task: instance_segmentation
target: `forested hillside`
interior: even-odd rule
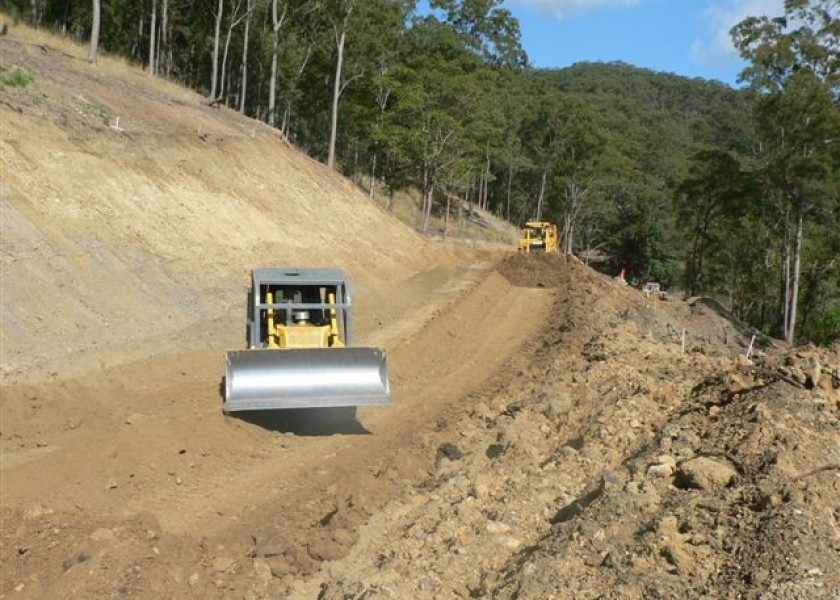
[[[347,175],[387,205],[396,190],[416,190],[421,198],[422,229],[428,232],[431,215],[445,212],[454,200],[483,207],[517,224],[533,216],[561,223],[564,249],[613,274],[624,268],[633,281],[658,280],[671,289],[715,295],[756,328],[789,340],[828,342],[840,333],[840,110],[837,3],[830,0],[787,0],[785,18],[750,17],[733,30],[733,42],[749,64],[741,91],[719,83],[642,70],[623,63],[581,64],[559,70],[531,70],[521,42],[518,22],[499,0],[431,0],[432,13],[419,13],[413,0],[218,0],[198,3],[185,0],[110,1],[102,4],[69,0],[6,0],[12,16],[90,44],[90,61],[102,50],[142,64],[152,75],[177,80],[205,94],[208,104],[226,106],[278,128],[296,146]],[[2,65],[3,86],[17,82],[14,65]]]

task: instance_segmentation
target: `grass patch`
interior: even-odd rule
[[[16,67],[13,71],[9,72],[7,68],[0,67],[0,85],[14,87],[25,88],[33,82],[33,78],[32,75]]]
[[[106,126],[110,124],[110,112],[107,107],[97,103],[86,101],[86,111],[88,115],[90,115],[99,120]]]

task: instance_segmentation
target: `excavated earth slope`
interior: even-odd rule
[[[89,68],[83,50],[13,28],[0,47],[3,74],[19,69],[33,79],[25,88],[3,87],[0,99],[0,315],[0,598],[577,598],[837,598],[840,587],[840,363],[838,347],[789,349],[764,339],[751,360],[744,357],[752,333],[705,302],[655,301],[568,258],[430,243],[386,214],[348,183],[284,144],[272,130],[230,111],[207,108],[197,96],[109,60]],[[246,419],[223,416],[219,389],[224,351],[243,346],[244,294],[249,268],[280,264],[342,267],[356,283],[356,324],[361,342],[388,350],[395,405],[344,412],[257,414]]]

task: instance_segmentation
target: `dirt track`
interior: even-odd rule
[[[482,389],[546,319],[552,293],[539,289],[517,288],[486,266],[467,274],[478,281],[443,282],[427,278],[428,289],[414,291],[430,300],[418,314],[408,315],[390,329],[403,335],[403,339],[375,340],[389,348],[392,380],[396,402],[392,408],[360,410],[357,420],[329,423],[322,416],[298,415],[281,423],[267,414],[240,420],[223,416],[220,410],[219,377],[223,348],[137,362],[78,382],[17,386],[4,390],[4,406],[24,406],[29,415],[5,415],[3,466],[4,508],[19,516],[28,511],[56,513],[79,535],[90,520],[119,522],[147,512],[150,529],[164,535],[232,540],[234,547],[267,530],[305,548],[312,540],[311,525],[351,498],[355,498],[359,520],[385,501],[395,487],[424,476],[429,465],[428,449],[422,449],[422,433],[430,431],[471,392]],[[52,587],[32,587],[33,595],[63,593]],[[13,448],[27,439],[36,439],[34,447]],[[68,402],[85,410],[72,415]],[[449,294],[440,294],[443,283],[449,283]],[[428,308],[438,313],[428,323]],[[291,437],[283,431],[304,434]],[[283,528],[275,523],[281,515]]]
[[[1,65],[21,66],[35,75],[32,87],[6,90],[0,109],[2,339],[0,343],[0,598],[453,598],[639,598],[660,597],[839,598],[840,589],[840,378],[838,349],[794,349],[763,339],[755,361],[743,357],[751,332],[702,303],[655,302],[570,258],[514,255],[511,245],[442,243],[426,240],[395,220],[347,182],[286,146],[268,129],[229,111],[208,109],[193,95],[106,60],[92,76],[79,49],[56,50],[49,41],[18,38],[14,30],[0,48]],[[357,342],[387,348],[395,405],[345,414],[223,416],[219,389],[224,351],[241,347],[248,268],[281,264],[344,267],[356,285]]]

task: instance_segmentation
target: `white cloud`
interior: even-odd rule
[[[562,19],[571,15],[577,15],[606,7],[617,6],[629,6],[637,3],[640,0],[513,0],[511,3],[527,8],[539,13],[550,15],[557,19]]]
[[[691,58],[695,64],[710,70],[724,71],[733,67],[741,61],[732,43],[730,32],[731,28],[748,16],[779,16],[783,14],[783,0],[709,0],[705,10],[700,13],[699,17],[704,23],[704,36],[694,40],[691,45]]]

